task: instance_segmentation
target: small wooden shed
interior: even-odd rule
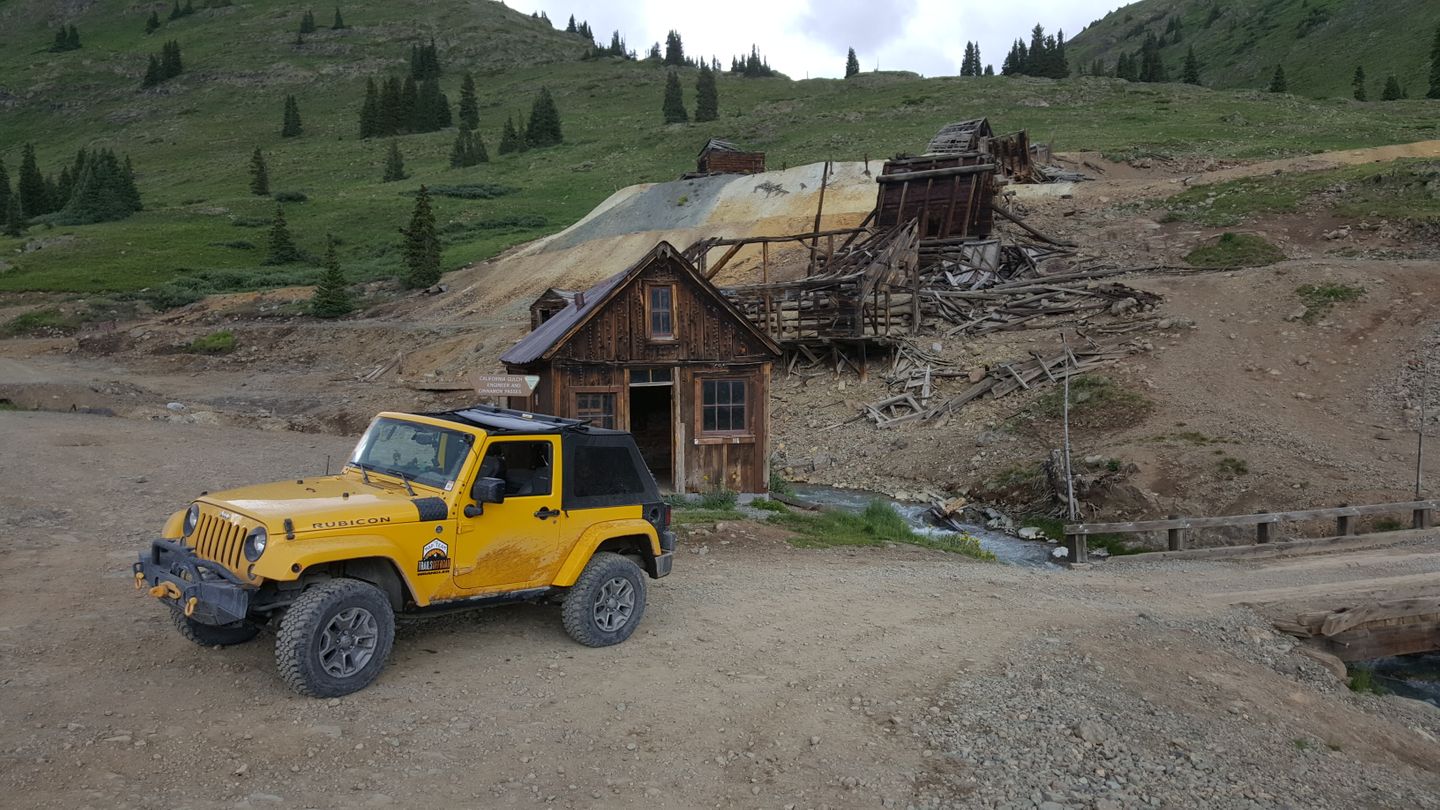
[[[765,154],[761,152],[749,152],[728,141],[712,138],[704,146],[698,156],[696,173],[701,175],[716,174],[756,174],[765,172]]]
[[[532,303],[530,309],[532,330],[563,310],[574,298],[577,292],[550,287]]]
[[[578,294],[501,357],[510,373],[540,376],[539,384],[529,398],[511,398],[510,407],[590,420],[598,426],[631,431],[660,486],[678,492],[703,492],[726,489],[742,493],[764,493],[769,485],[769,386],[772,363],[782,354],[779,346],[748,320],[671,245],[663,241],[630,267]]]

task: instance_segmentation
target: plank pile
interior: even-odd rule
[[[1277,621],[1273,623],[1278,631],[1297,637],[1311,647],[1333,655],[1345,662],[1440,650],[1440,597],[1422,597],[1418,598],[1375,601],[1355,606],[1299,614],[1294,621]]]

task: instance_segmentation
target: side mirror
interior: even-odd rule
[[[471,489],[471,498],[480,504],[489,503],[499,504],[505,501],[505,483],[503,479],[490,477],[477,479]]]

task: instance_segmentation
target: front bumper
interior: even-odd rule
[[[160,539],[153,541],[149,551],[142,554],[132,567],[137,589],[148,589],[149,593],[199,623],[209,625],[229,625],[246,619],[254,587],[246,584],[219,563],[201,558],[181,542]]]

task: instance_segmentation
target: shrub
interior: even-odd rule
[[[492,183],[479,183],[475,184],[444,186],[431,186],[427,188],[431,195],[462,199],[491,199],[515,193],[520,190],[516,187]],[[408,196],[414,196],[418,191],[401,192]]]
[[[1226,232],[1221,235],[1215,244],[1197,248],[1185,257],[1186,262],[1195,267],[1250,267],[1271,265],[1286,258],[1279,248],[1257,235]]]
[[[735,508],[738,496],[736,492],[725,489],[718,489],[713,491],[704,493],[699,497],[697,505],[700,509],[711,510],[726,510]]]
[[[1107,378],[1087,375],[1070,378],[1070,423],[1072,427],[1102,429],[1131,426],[1139,422],[1153,410],[1154,403],[1141,394],[1130,390]],[[1065,394],[1063,384],[1051,387],[1012,420],[1008,427],[1014,429],[1043,422],[1048,424],[1063,419]]]
[[[1316,322],[1333,308],[1335,304],[1356,301],[1363,297],[1366,291],[1363,286],[1328,282],[1317,285],[1304,285],[1296,289],[1297,295],[1306,308],[1301,320],[1308,324]]]
[[[294,191],[282,191],[273,193],[273,198],[278,202],[291,202],[302,203],[308,201],[308,196],[302,192]]]
[[[192,353],[212,355],[225,354],[231,352],[236,348],[237,342],[235,336],[229,331],[222,330],[214,332],[194,340],[187,346],[185,350]]]
[[[63,313],[59,308],[47,307],[22,314],[12,319],[5,325],[3,332],[8,335],[59,334],[71,334],[77,326],[75,319]]]

